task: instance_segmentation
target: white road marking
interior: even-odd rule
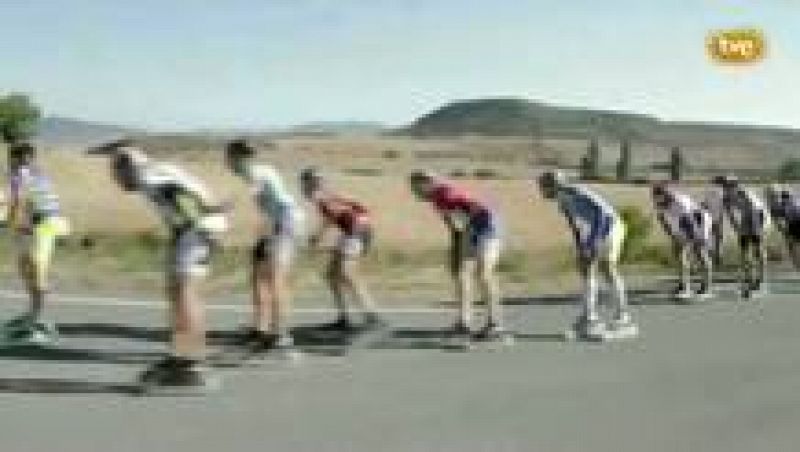
[[[166,302],[162,300],[129,299],[114,297],[81,296],[75,295],[52,295],[52,299],[55,304],[81,306],[98,306],[149,309],[162,309],[166,308]],[[435,308],[424,306],[412,306],[396,308],[380,308],[379,312],[387,314],[441,314],[455,312],[455,308]],[[240,313],[248,313],[252,310],[249,305],[208,303],[205,308],[210,311],[216,311]],[[299,314],[327,314],[337,312],[332,308],[297,308],[292,311]],[[0,298],[16,300],[27,300],[28,295],[22,292],[14,291],[0,290]]]
[[[84,296],[78,295],[59,295],[53,294],[52,298],[55,303],[64,305],[83,306],[97,306],[148,309],[165,309],[166,302],[162,300],[133,299],[114,297]],[[421,305],[407,305],[403,307],[379,308],[379,312],[389,314],[444,314],[456,312],[456,308],[432,307]],[[215,311],[241,313],[249,313],[251,309],[249,304],[230,304],[208,303],[206,306],[209,311]],[[327,314],[337,312],[332,308],[297,308],[292,311],[299,314]],[[22,291],[0,290],[0,298],[19,300],[27,300],[28,295]],[[718,291],[735,290],[735,283],[716,284]],[[658,280],[664,280],[675,279],[671,277],[657,275],[652,278]]]

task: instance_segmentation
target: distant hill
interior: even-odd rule
[[[442,137],[472,135],[495,136],[535,136],[543,138],[565,138],[584,139],[595,134],[600,137],[619,139],[625,137],[639,141],[663,144],[690,145],[701,143],[705,145],[722,146],[729,144],[792,146],[800,146],[800,130],[781,128],[705,123],[675,122],[662,121],[655,117],[641,114],[603,110],[563,107],[515,98],[491,98],[453,102],[421,117],[399,133],[422,137]]]
[[[378,134],[385,130],[385,126],[377,122],[359,121],[321,121],[293,126],[277,131],[280,133],[291,134],[332,135],[367,135]]]
[[[80,146],[98,143],[107,140],[114,139],[141,132],[134,129],[68,118],[51,116],[43,118],[40,123],[36,140],[44,144],[55,145],[71,145]]]
[[[158,134],[169,138],[192,139],[225,139],[238,136],[273,136],[312,135],[329,136],[352,135],[378,135],[387,129],[381,123],[361,121],[331,121],[329,122],[317,122],[288,127],[253,130],[243,129],[239,130],[227,129],[178,132],[170,134]],[[41,143],[46,144],[64,146],[82,146],[127,136],[141,137],[150,135],[148,131],[63,117],[51,116],[42,119],[36,139]]]

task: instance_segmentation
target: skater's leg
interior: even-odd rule
[[[30,297],[30,309],[29,314],[32,321],[36,323],[43,313],[49,280],[49,271],[55,246],[56,238],[55,232],[51,230],[46,222],[35,227],[26,250],[21,255],[19,261],[20,272],[23,278]]]
[[[500,290],[496,270],[500,255],[501,244],[499,239],[495,238],[484,240],[478,250],[477,263],[477,279],[482,299],[486,305],[487,309],[487,325],[493,325],[497,327],[502,327],[503,321],[500,303]]]
[[[329,261],[327,269],[325,273],[325,279],[328,285],[332,295],[335,307],[338,313],[338,321],[347,322],[349,318],[347,305],[344,296],[344,291],[342,273],[342,256],[337,252],[333,252]]]
[[[711,253],[713,264],[718,267],[722,265],[723,237],[723,227],[721,219],[713,221],[711,228]]]
[[[755,262],[754,267],[754,280],[755,289],[760,289],[765,280],[766,262],[766,249],[765,242],[762,236],[759,236],[754,244],[753,249],[754,254],[753,258]]]
[[[749,297],[755,280],[754,275],[753,255],[754,255],[752,239],[748,236],[742,236],[740,239],[740,282],[743,296]]]
[[[189,231],[175,236],[171,251],[171,264],[168,270],[168,294],[171,310],[172,341],[173,355],[191,361],[202,361],[205,357],[205,328],[206,324],[205,313],[205,308],[199,296],[200,285],[207,274],[211,251],[209,241],[196,231]]]
[[[287,282],[293,256],[293,244],[290,238],[276,236],[261,240],[254,251],[253,262],[254,310],[254,325],[256,330],[263,333],[269,332],[278,335],[287,333],[289,329],[288,320],[290,309]]]
[[[468,239],[465,232],[454,232],[452,236],[450,254],[450,272],[454,283],[455,295],[459,308],[459,313],[457,321],[462,326],[469,327],[472,322],[472,310],[470,280],[470,260],[467,255],[468,246],[464,241]]]
[[[677,261],[679,268],[679,284],[676,293],[679,296],[683,296],[689,294],[691,290],[691,252],[690,248],[686,242],[676,243],[676,249]]]
[[[198,290],[199,282],[197,278],[189,275],[177,275],[172,275],[168,291],[171,309],[172,345],[173,355],[182,358],[199,361],[205,358],[205,312],[198,296]]]
[[[600,320],[598,306],[598,292],[599,290],[597,277],[598,271],[598,264],[597,260],[590,261],[581,263],[581,274],[584,286],[584,293],[581,317],[587,321],[592,322]]]
[[[787,245],[790,257],[793,264],[796,270],[800,270],[800,240],[791,237],[787,239]]]
[[[251,280],[252,296],[253,320],[252,324],[253,330],[259,333],[266,333],[269,328],[270,318],[267,306],[270,306],[272,291],[268,279],[268,274],[269,270],[265,261],[267,252],[266,245],[263,241],[259,241],[253,251],[253,259],[251,265]]]
[[[292,255],[286,255],[294,250],[280,249],[276,248],[268,261],[266,271],[266,278],[272,289],[272,295],[270,307],[271,317],[269,325],[270,331],[278,336],[283,336],[289,333],[290,329],[291,304],[288,281],[291,265]],[[287,247],[293,246],[290,243]]]
[[[19,273],[29,298],[28,310],[23,314],[12,319],[3,324],[4,332],[6,339],[11,341],[32,342],[40,345],[51,344],[57,340],[57,331],[53,326],[41,320],[45,309],[48,284],[48,273],[57,235],[50,230],[46,223],[38,225],[30,234],[19,234],[16,241],[20,247],[17,262]]]
[[[625,238],[626,230],[625,225],[619,222],[612,227],[608,241],[607,250],[602,260],[602,268],[605,277],[613,293],[613,297],[614,303],[612,315],[614,320],[618,320],[628,316],[628,305],[626,288],[618,268],[618,264]]]
[[[352,293],[354,302],[363,314],[369,318],[374,318],[378,316],[377,309],[360,272],[360,258],[356,256],[341,256],[339,260],[341,276],[343,285]]]
[[[711,253],[707,246],[697,245],[695,248],[695,257],[700,268],[702,280],[699,294],[705,295],[710,291],[713,279],[713,260],[711,256]]]
[[[336,250],[339,275],[343,289],[347,290],[352,294],[354,302],[366,319],[367,324],[376,324],[381,322],[373,299],[367,288],[360,270],[360,265],[370,248],[372,233],[370,229],[363,229],[342,237],[339,242]]]

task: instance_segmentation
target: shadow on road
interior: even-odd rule
[[[94,382],[75,380],[52,378],[0,378],[0,393],[43,394],[107,394],[136,395],[138,389],[136,385],[129,384]]]
[[[112,337],[143,341],[160,342],[165,342],[169,340],[169,334],[167,330],[163,328],[152,328],[111,323],[58,323],[58,329],[60,336],[93,337]]]
[[[355,349],[399,350],[404,349],[431,350],[449,350],[453,348],[448,342],[449,328],[389,328],[377,332],[325,330],[318,325],[301,325],[293,328],[293,336],[296,346],[305,353],[323,356],[343,356]],[[111,352],[82,349],[60,349],[40,349],[0,350],[0,359],[28,359],[54,361],[98,361],[122,364],[143,364],[159,357],[162,353],[131,353]],[[111,337],[158,342],[166,342],[168,338],[165,330],[104,323],[105,324],[75,324],[59,325],[59,331],[63,336],[90,337]],[[237,343],[242,339],[243,331],[237,330],[218,330],[208,332],[209,346],[222,348],[223,353],[232,352],[237,349]],[[546,333],[513,333],[517,342],[550,342],[562,340],[562,334]]]
[[[527,297],[507,297],[503,299],[503,304],[507,306],[546,306],[575,305],[579,304],[582,295],[578,294],[552,294],[548,295],[543,295]],[[664,288],[644,288],[642,289],[632,289],[627,292],[631,304],[638,305],[653,305],[676,304],[672,298],[664,295],[666,292]],[[602,291],[601,295],[605,300],[609,295],[606,291]]]
[[[448,329],[434,328],[423,329],[419,328],[401,328],[392,330],[381,339],[373,343],[370,348],[379,349],[428,349],[451,350],[455,347],[448,343],[448,339],[449,333]],[[512,336],[516,342],[563,342],[563,335],[555,333],[526,333],[512,332]]]
[[[169,332],[163,328],[154,328],[111,323],[59,323],[58,330],[60,335],[66,337],[89,337],[116,338],[140,341],[164,343],[169,341]],[[332,347],[348,345],[353,337],[357,336],[358,332],[348,332],[328,331],[320,329],[318,325],[301,325],[292,329],[296,345],[303,347],[326,346]],[[209,345],[230,345],[240,340],[243,336],[244,330],[212,330],[207,333]]]
[[[112,364],[146,364],[164,355],[163,353],[138,351],[134,352],[116,351],[103,351],[78,348],[44,348],[24,347],[0,348],[0,359],[8,359],[17,360],[22,359],[31,360],[65,362],[100,362]]]

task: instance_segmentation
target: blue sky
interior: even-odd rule
[[[323,120],[368,120],[400,125],[451,100],[492,96],[519,96],[567,105],[628,110],[654,114],[667,119],[702,120],[800,126],[800,0],[228,0],[224,1],[182,0],[3,0],[0,4],[0,91],[31,92],[48,113],[112,123],[169,129],[277,126]],[[769,56],[761,65],[735,69],[710,64],[704,52],[704,39],[708,29],[751,25],[763,29],[770,43]]]

